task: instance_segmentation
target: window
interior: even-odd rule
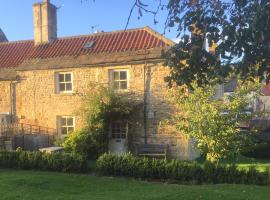
[[[112,80],[112,85],[113,89],[117,91],[126,90],[128,89],[128,70],[113,70],[111,74]]]
[[[119,122],[115,123],[112,123],[111,126],[111,135],[112,139],[126,139],[127,133],[127,123]]]
[[[57,74],[58,86],[58,92],[61,93],[69,93],[73,92],[73,77],[72,72],[62,72]]]
[[[75,125],[75,118],[70,116],[62,116],[60,117],[59,118],[59,130],[61,134],[62,135],[66,135],[71,132],[74,131]]]

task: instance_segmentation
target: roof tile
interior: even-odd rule
[[[51,43],[37,46],[34,45],[34,41],[28,40],[30,41],[4,42],[0,43],[0,68],[4,68],[17,67],[26,60],[40,58],[48,58],[70,56],[75,56],[91,54],[108,53],[114,53],[128,51],[145,50],[153,48],[161,48],[172,44],[169,40],[157,34],[149,28],[142,28],[138,29],[133,29],[122,31],[103,33],[88,35],[72,37],[59,38]],[[93,47],[88,49],[84,48],[84,46],[87,42],[91,42],[92,40],[94,43]]]

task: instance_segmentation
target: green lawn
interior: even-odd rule
[[[268,168],[270,168],[270,160],[268,159],[257,159],[251,158],[244,157],[240,158],[237,162],[237,165],[239,169],[247,169],[249,167],[254,166],[257,170],[262,171],[264,171]],[[231,163],[230,161],[224,162],[226,164]]]
[[[270,200],[270,187],[235,185],[213,185],[193,186],[171,185],[159,183],[149,183],[123,179],[107,178],[98,177],[83,175],[71,175],[59,173],[23,171],[0,170],[0,200],[17,200],[68,200],[72,199],[77,200],[91,200],[95,199],[102,200],[144,200],[148,199],[155,200],[194,200],[198,199],[215,200],[244,200],[242,199],[249,200]]]
[[[242,156],[242,157],[238,158],[240,159],[236,161],[226,160],[220,161],[221,164],[231,164],[235,163],[238,167],[240,169],[247,169],[252,166],[256,168],[256,169],[260,171],[264,171],[270,168],[270,159],[260,159],[250,158]],[[203,164],[205,161],[205,159],[201,158],[200,157],[197,161],[198,163]]]

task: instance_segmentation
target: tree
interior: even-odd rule
[[[269,33],[270,29],[270,2],[267,0],[232,0],[228,1],[224,0],[195,0],[191,1],[183,0],[171,0],[168,5],[169,13],[169,22],[168,26],[177,26],[179,31],[182,35],[182,39],[179,44],[166,54],[166,63],[174,70],[168,80],[175,81],[179,84],[183,83],[190,85],[191,81],[195,80],[200,87],[216,81],[220,82],[233,73],[239,75],[241,79],[255,78],[259,76],[261,81],[265,78],[268,82],[270,78],[270,37]],[[204,49],[205,41],[210,47],[218,43],[215,54],[214,55]],[[190,31],[196,34],[189,35]],[[185,64],[182,63],[185,59]],[[187,73],[188,69],[191,72]]]
[[[256,129],[252,128],[248,131],[241,131],[241,123],[249,124],[254,115],[259,113],[254,113],[246,112],[250,103],[258,95],[259,85],[249,82],[238,86],[235,92],[231,95],[218,98],[214,98],[215,94],[215,87],[210,86],[203,88],[193,84],[193,91],[188,93],[184,90],[177,87],[174,92],[173,101],[179,109],[179,113],[175,117],[174,121],[178,130],[183,133],[189,138],[194,139],[197,143],[198,148],[202,155],[206,155],[206,159],[211,162],[217,162],[221,159],[228,158],[236,158],[242,151],[249,150],[252,146],[252,135],[256,133]]]
[[[261,82],[263,80],[270,81],[270,0],[170,0],[164,5],[161,0],[157,0],[157,9],[150,10],[143,0],[135,0],[130,13],[132,13],[137,6],[140,18],[144,12],[153,14],[154,18],[154,23],[157,23],[156,14],[166,7],[169,14],[165,23],[165,30],[168,28],[177,28],[180,43],[176,45],[163,56],[166,60],[165,65],[170,67],[172,70],[172,74],[165,79],[172,85],[174,83],[191,87],[191,83],[195,80],[198,86],[205,86],[209,84],[220,82],[233,74],[238,75],[242,79],[252,79],[259,77]],[[215,53],[207,51],[207,47],[213,48],[217,45]]]

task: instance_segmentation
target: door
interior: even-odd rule
[[[128,124],[123,122],[114,122],[116,123],[112,123],[110,127],[109,140],[109,150],[111,153],[120,154],[128,152],[128,144],[127,140],[128,128]]]

